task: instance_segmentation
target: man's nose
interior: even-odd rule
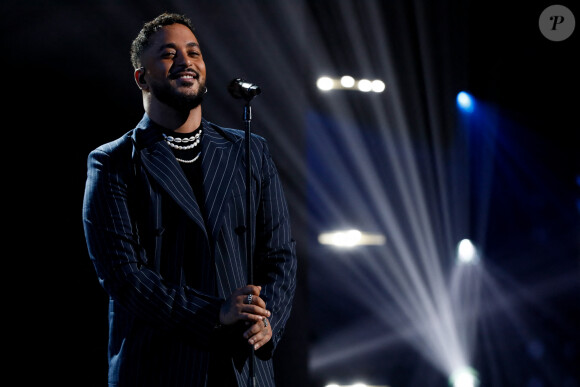
[[[182,65],[186,67],[190,67],[192,64],[192,58],[186,53],[188,52],[179,52],[177,56],[176,55],[175,63],[179,65]]]

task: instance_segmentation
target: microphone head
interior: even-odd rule
[[[248,101],[261,93],[261,90],[259,86],[246,81],[240,78],[236,78],[231,81],[228,87],[228,91],[234,98],[239,99],[244,99]]]

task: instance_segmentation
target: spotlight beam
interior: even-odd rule
[[[393,116],[387,117],[381,100],[373,101],[375,119],[382,130],[380,139],[384,147],[384,155],[392,180],[384,184],[384,172],[373,168],[374,162],[365,150],[366,146],[360,135],[352,130],[352,125],[343,124],[349,111],[348,105],[339,98],[334,98],[329,108],[341,119],[333,135],[348,143],[353,152],[349,159],[361,182],[357,187],[348,187],[342,195],[356,202],[372,203],[374,219],[385,230],[389,244],[388,255],[381,260],[368,259],[365,263],[373,273],[375,280],[369,280],[367,271],[349,261],[348,265],[349,281],[357,284],[357,288],[364,284],[360,302],[372,310],[376,303],[395,303],[408,326],[415,326],[417,321],[428,321],[427,326],[417,330],[422,338],[411,342],[415,347],[444,372],[450,372],[455,366],[468,363],[457,329],[451,297],[441,265],[447,252],[451,248],[454,231],[452,225],[457,220],[447,216],[449,195],[444,191],[448,181],[443,155],[437,153],[433,156],[438,184],[432,190],[423,184],[420,170],[431,169],[430,165],[420,164],[416,150],[409,137],[409,124],[402,107],[395,73],[385,77],[390,85],[389,92],[394,105]],[[381,13],[369,6],[369,23],[364,27],[374,29],[373,35],[378,37],[387,36],[376,16]],[[381,68],[392,69],[388,54],[383,48],[372,53],[382,62]],[[344,18],[346,29],[353,32],[355,40],[362,28],[348,18]],[[429,107],[427,113],[443,110],[435,103],[434,95],[427,91]],[[367,68],[366,60],[372,56],[356,46],[357,57],[361,58],[361,68]],[[440,117],[436,115],[423,120],[430,129],[438,128]],[[447,242],[445,247],[437,243],[437,229]],[[445,208],[437,213],[440,227],[434,224],[433,209]],[[342,6],[341,12],[344,17],[352,12],[350,6]],[[394,326],[395,321],[387,316],[381,316],[383,321]],[[434,147],[442,142],[437,137],[442,131],[436,129]],[[396,203],[390,199],[394,196],[398,199]],[[462,217],[466,212],[458,212]]]

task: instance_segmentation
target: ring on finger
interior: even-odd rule
[[[263,319],[264,327],[267,327],[268,325],[268,320],[264,317]]]
[[[247,304],[252,304],[253,294],[248,294],[247,299]]]

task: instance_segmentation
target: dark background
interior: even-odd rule
[[[242,104],[226,93],[229,80],[239,76],[260,84],[264,93],[254,101],[253,131],[268,138],[286,188],[299,249],[299,285],[294,312],[275,360],[280,386],[320,386],[334,378],[350,384],[354,377],[389,386],[447,386],[447,376],[404,340],[326,367],[314,367],[318,344],[345,325],[372,317],[349,296],[341,279],[332,276],[333,255],[316,244],[314,235],[336,220],[319,210],[329,203],[311,192],[321,184],[343,209],[344,218],[355,218],[358,210],[340,194],[350,175],[332,178],[311,160],[311,151],[334,148],[348,156],[348,147],[323,140],[309,132],[313,122],[324,121],[330,131],[347,117],[353,130],[365,133],[369,148],[398,121],[390,121],[386,129],[374,119],[377,102],[390,117],[400,113],[408,121],[405,131],[418,150],[427,148],[427,155],[450,151],[458,138],[456,131],[461,118],[455,107],[455,94],[468,89],[485,108],[466,125],[481,130],[491,118],[493,137],[479,132],[466,136],[474,150],[464,162],[473,174],[493,170],[486,180],[473,178],[469,186],[472,214],[467,228],[478,237],[502,295],[481,294],[483,299],[503,299],[514,315],[486,315],[480,325],[474,363],[485,386],[580,386],[579,222],[578,93],[578,31],[562,43],[547,40],[538,29],[538,16],[551,2],[413,1],[258,1],[27,1],[5,1],[0,5],[4,134],[3,164],[7,228],[5,253],[6,335],[10,344],[10,373],[20,385],[105,386],[106,380],[107,302],[88,258],[82,229],[81,210],[88,151],[131,130],[143,114],[140,94],[133,81],[128,48],[143,23],[165,10],[186,13],[198,28],[209,76],[204,112],[208,119],[224,126],[242,127]],[[314,85],[321,74],[345,75],[386,79],[387,89],[382,95],[321,94]],[[371,336],[391,329],[397,336],[397,326],[379,325],[365,332]],[[377,35],[370,20],[382,22],[384,35]],[[562,1],[577,17],[580,11],[575,2]]]

